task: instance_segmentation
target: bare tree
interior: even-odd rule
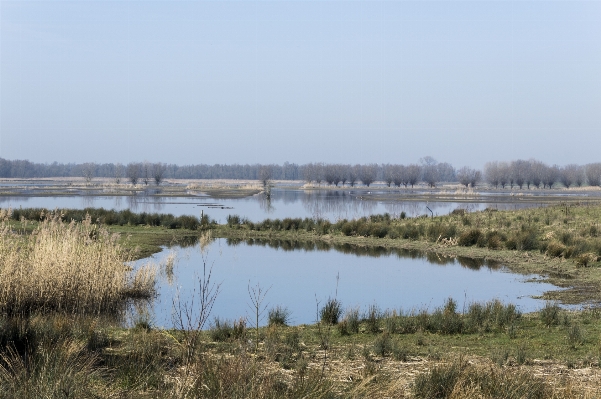
[[[348,181],[351,187],[354,187],[359,179],[360,172],[361,166],[358,164],[348,168]]]
[[[549,168],[543,162],[532,159],[528,161],[528,166],[526,174],[526,183],[529,190],[531,184],[540,189],[540,187],[546,172],[546,168]],[[543,186],[544,189],[544,183]]]
[[[399,187],[402,185],[406,185],[405,181],[406,171],[406,167],[403,165],[392,165],[392,170],[391,171],[392,177],[392,181],[394,185]]]
[[[165,173],[167,168],[165,164],[160,162],[152,165],[152,175],[154,179],[156,185],[158,186],[163,182]]]
[[[584,167],[579,165],[578,165],[576,170],[574,172],[574,183],[579,187],[581,187],[584,183],[586,179]]]
[[[485,178],[488,183],[496,188],[499,186],[501,179],[501,175],[499,166],[499,162],[496,161],[492,162],[488,162],[485,164],[484,171]],[[459,170],[457,174],[459,178]]]
[[[592,186],[601,186],[601,163],[593,163],[585,166],[586,177],[589,185]]]
[[[521,189],[527,180],[527,176],[529,169],[529,162],[524,160],[518,160],[511,163],[511,175],[510,182],[513,189],[513,182]]]
[[[131,163],[127,165],[127,167],[126,174],[127,172],[127,177],[131,184],[135,186],[138,183],[142,169],[142,165],[139,163]]]
[[[473,189],[481,179],[481,172],[472,168],[465,166],[457,171],[456,175],[459,182],[467,188],[470,183]]]
[[[148,185],[152,177],[152,174],[151,165],[148,161],[144,161],[142,165],[141,166],[141,178],[145,185]]]
[[[509,183],[511,174],[511,170],[509,164],[506,162],[500,162],[498,167],[499,179],[499,183],[503,189],[504,189],[507,184]]]
[[[542,178],[541,178],[543,185],[543,189],[546,185],[550,190],[556,181],[557,183],[560,173],[559,167],[557,165],[551,166],[546,166],[546,164],[542,171]]]
[[[444,163],[438,163],[436,166],[438,170],[438,177],[439,181],[449,182],[457,180],[456,179],[456,173],[454,167],[450,164],[446,162],[442,162]]]
[[[431,156],[426,156],[422,158],[420,158],[420,162],[421,164],[426,166],[429,165],[434,165],[438,164],[438,161],[434,158]]]
[[[84,163],[81,167],[82,174],[85,180],[85,181],[89,183],[93,178],[95,173],[95,163],[91,163],[87,162],[89,163]]]
[[[115,183],[120,184],[121,180],[123,176],[124,167],[121,163],[117,163],[114,167],[114,177]]]
[[[360,173],[359,178],[363,184],[369,187],[376,179],[377,178],[378,166],[377,164],[369,164],[367,165],[362,165],[360,169]]]
[[[437,168],[436,165],[425,165],[423,168],[423,179],[425,183],[427,183],[430,188],[434,188],[439,180],[439,173]]]
[[[305,165],[302,169],[303,173],[303,179],[309,184],[316,180],[316,169],[314,163],[310,163]]]
[[[341,179],[337,165],[331,164],[327,164],[329,165],[324,165],[324,180],[329,184],[337,186],[338,183]]]
[[[469,185],[473,171],[474,170],[470,168],[466,166],[461,168],[457,171],[457,178],[460,184],[464,185],[467,188]]]
[[[383,165],[383,179],[389,188],[394,182],[394,169],[395,165],[388,164],[384,164],[386,165]]]
[[[574,164],[569,164],[560,169],[559,177],[559,181],[568,189],[573,183],[580,187],[584,180],[584,174],[583,169],[581,166]]]
[[[339,165],[340,171],[340,181],[342,184],[343,187],[349,179],[349,169],[352,167],[349,165]]]
[[[472,188],[475,188],[482,178],[482,174],[479,170],[475,170],[475,171],[471,176],[470,183]]]
[[[405,182],[404,184],[406,188],[408,184],[409,185],[413,188],[415,184],[419,181],[420,175],[422,174],[422,170],[420,166],[416,164],[409,164],[405,169],[405,176],[404,180]]]
[[[272,165],[262,165],[259,171],[259,180],[260,180],[262,184],[264,189],[267,189],[271,180],[273,176],[273,169]]]

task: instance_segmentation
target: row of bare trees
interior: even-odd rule
[[[511,188],[517,187],[522,190],[525,187],[529,189],[533,187],[540,188],[550,188],[555,184],[560,183],[567,188],[574,186],[580,187],[587,183],[591,186],[601,186],[601,163],[594,163],[581,166],[582,165],[571,164],[561,167],[557,165],[547,165],[540,161],[533,159],[529,160],[518,160],[510,162],[490,162],[485,165],[484,172],[486,180],[491,186],[505,188],[508,186]]]
[[[0,157],[0,177],[17,178],[56,177],[82,177],[88,182],[97,177],[108,177],[119,183],[125,181],[135,185],[139,183],[160,185],[165,178],[178,179],[235,179],[262,180],[266,186],[267,180],[304,180],[310,183],[349,186],[353,187],[362,184],[369,187],[376,181],[383,181],[390,187],[412,187],[420,181],[433,188],[440,182],[458,182],[466,187],[475,187],[483,181],[496,188],[548,188],[560,184],[565,187],[580,187],[587,184],[591,186],[601,186],[601,163],[582,165],[571,164],[563,166],[549,165],[535,159],[506,162],[495,161],[487,163],[482,171],[467,166],[456,170],[448,163],[440,163],[428,156],[421,159],[419,163],[405,165],[401,164],[338,164],[312,163],[301,165],[286,162],[282,165],[270,164],[246,164],[184,165],[144,162],[135,162],[124,165],[119,163],[103,163],[61,164],[56,162],[49,164],[34,163],[24,160],[7,160]]]
[[[141,163],[130,163],[124,168],[121,164],[117,164],[114,177],[116,182],[120,184],[124,170],[127,179],[132,185],[136,185],[140,182],[143,182],[145,186],[152,182],[158,186],[164,181],[165,175],[167,168],[166,164],[160,163],[154,163],[145,162]]]

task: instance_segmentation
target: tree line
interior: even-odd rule
[[[301,165],[287,162],[281,165],[273,164],[214,164],[179,165],[144,161],[126,164],[116,163],[36,163],[25,160],[9,160],[0,158],[0,178],[28,178],[83,177],[87,182],[96,177],[111,178],[117,183],[159,185],[166,179],[224,179],[261,180],[265,186],[269,180],[303,180],[310,184],[354,187],[359,184],[368,187],[376,181],[384,182],[388,187],[412,187],[421,182],[432,188],[443,182],[458,182],[466,187],[475,187],[484,182],[495,188],[517,188],[521,189],[548,188],[559,185],[566,187],[601,186],[601,163],[593,163],[585,165],[570,164],[565,166],[549,165],[535,159],[506,162],[495,161],[486,163],[482,171],[467,166],[457,169],[448,163],[438,161],[427,155],[417,163],[409,164],[342,164],[310,163]]]

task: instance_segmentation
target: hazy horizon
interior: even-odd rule
[[[113,1],[1,1],[0,6],[0,158],[25,159],[38,163],[129,162],[145,160],[178,164],[360,163],[416,163],[427,154],[458,167],[466,165],[481,168],[485,162],[536,158],[548,164],[583,164],[601,161],[598,151],[601,135],[601,2],[588,1],[199,1]]]

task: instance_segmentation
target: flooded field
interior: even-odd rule
[[[423,215],[445,215],[458,208],[474,211],[492,208],[503,210],[519,209],[545,205],[544,201],[525,201],[507,196],[502,202],[496,197],[484,196],[480,198],[432,199],[414,193],[398,192],[368,192],[361,190],[303,190],[282,189],[273,191],[270,200],[261,194],[240,198],[213,198],[207,195],[171,196],[163,196],[159,194],[115,195],[82,195],[24,196],[20,195],[0,196],[0,208],[34,208],[41,207],[49,209],[64,208],[80,209],[89,208],[100,208],[120,210],[129,209],[133,212],[160,213],[170,213],[176,216],[206,214],[220,223],[225,223],[227,216],[235,214],[255,222],[270,218],[322,218],[332,221],[357,218],[370,215],[388,213],[396,217],[404,213],[408,218]]]

